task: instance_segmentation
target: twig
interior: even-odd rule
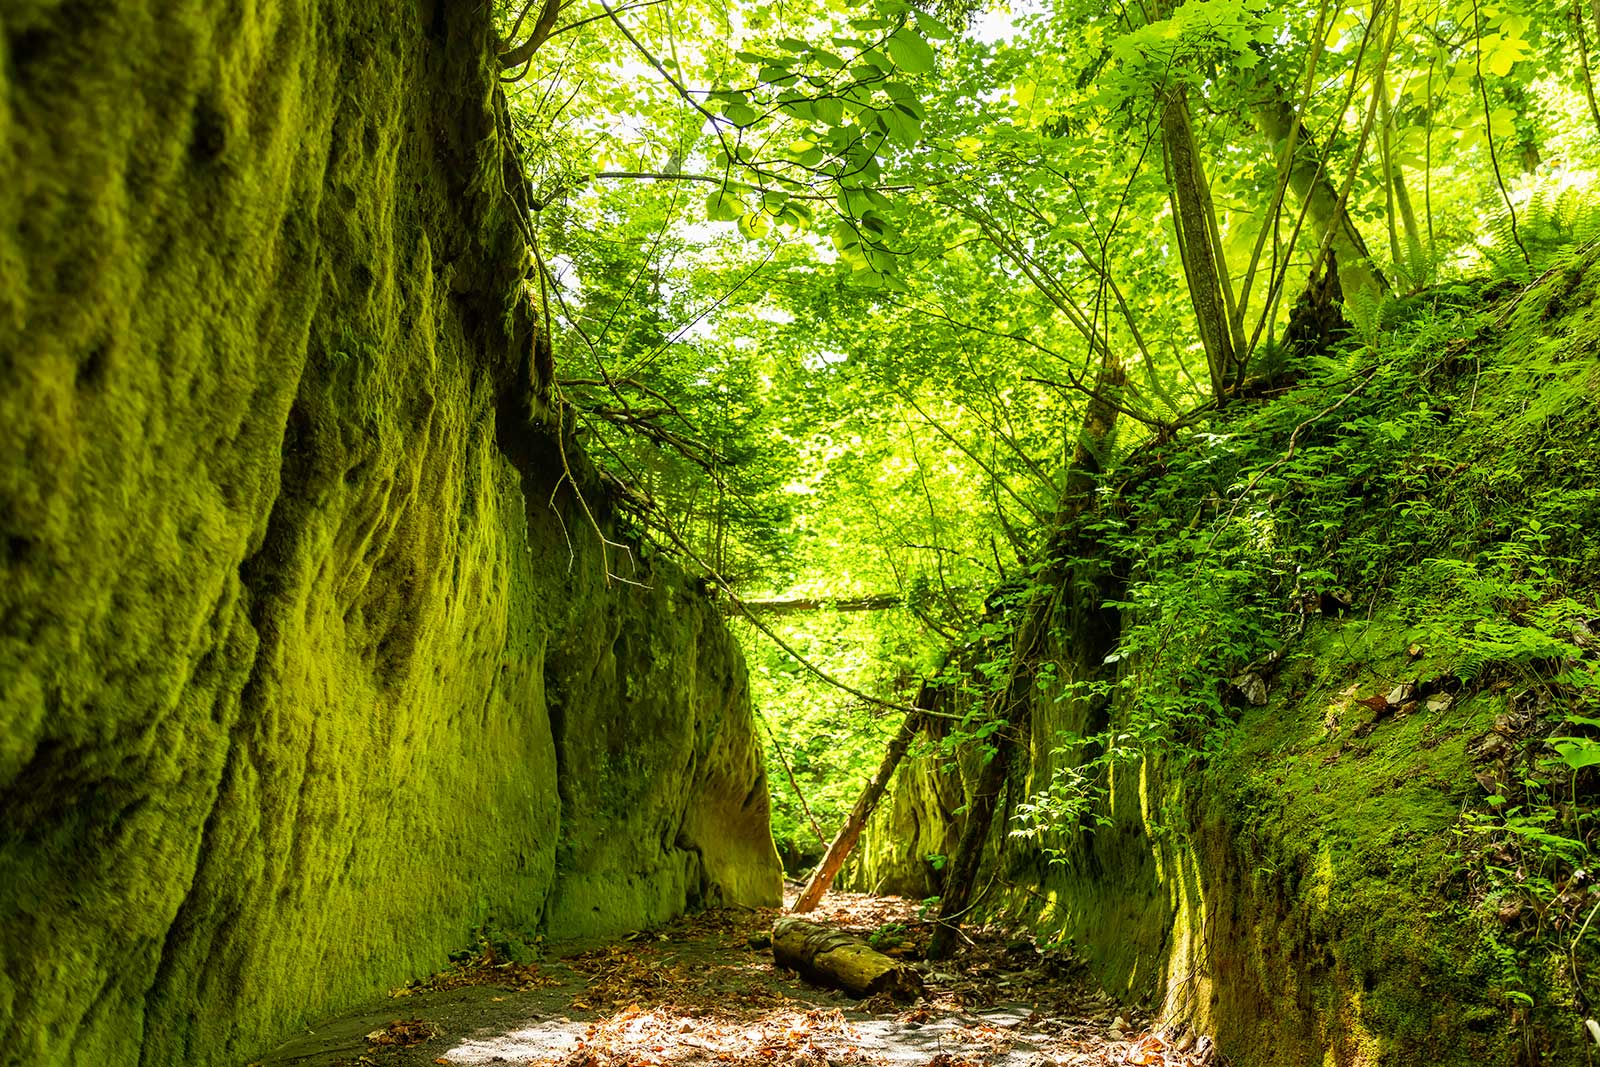
[[[1499,163],[1494,141],[1494,134],[1492,118],[1486,85],[1482,70],[1482,36],[1480,6],[1478,0],[1473,0],[1475,56],[1475,68],[1484,110],[1486,140],[1498,187],[1508,210],[1512,237],[1519,250],[1526,265],[1531,269],[1531,259],[1520,235],[1515,208],[1507,191]]]
[[[1569,945],[1569,959],[1572,969],[1573,985],[1581,991],[1575,952],[1578,944],[1586,932],[1596,913],[1600,911],[1600,901],[1591,910],[1577,933]]]
[[[761,721],[769,736],[775,753],[784,769],[801,807],[818,840],[826,850],[829,843],[812,813],[804,795],[799,786],[791,766],[787,759],[771,725],[757,709],[755,714]]]

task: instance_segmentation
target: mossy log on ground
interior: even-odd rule
[[[912,967],[879,952],[858,938],[832,927],[792,917],[781,917],[775,921],[773,929],[773,955],[777,964],[797,971],[814,981],[863,997],[886,993],[898,999],[911,1000],[923,992],[922,979]]]

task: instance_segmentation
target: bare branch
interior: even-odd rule
[[[514,39],[524,19],[538,0],[531,0],[519,15],[506,41],[502,45],[499,60],[502,69],[513,69],[527,63],[553,32],[562,5],[562,0],[544,0],[544,6],[528,39],[518,46],[512,47],[509,42]]]

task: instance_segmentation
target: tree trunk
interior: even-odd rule
[[[1380,117],[1382,166],[1386,176],[1386,197],[1389,208],[1388,226],[1392,260],[1397,270],[1404,274],[1410,286],[1417,287],[1423,284],[1425,271],[1424,254],[1416,218],[1404,178],[1403,169],[1395,151],[1395,135],[1398,127],[1381,77],[1379,83],[1381,113]],[[1403,229],[1406,240],[1405,252],[1401,250],[1397,221]]]
[[[1576,47],[1579,63],[1580,79],[1596,130],[1600,130],[1600,102],[1597,102],[1594,81],[1588,58],[1589,47],[1584,22],[1584,13],[1582,9],[1582,0],[1575,0],[1573,19],[1576,29]],[[1594,12],[1596,20],[1596,32],[1600,35],[1600,0],[1594,0]]]
[[[1033,663],[1051,604],[1047,601],[1032,608],[1015,641],[1013,667],[1006,693],[1005,723],[997,734],[997,749],[983,768],[976,791],[968,802],[965,823],[954,855],[947,868],[937,922],[928,950],[928,959],[946,958],[953,949],[961,915],[967,913],[997,804],[1016,753],[1018,740],[1025,732],[1031,719]]]
[[[1226,268],[1215,240],[1209,191],[1195,147],[1186,95],[1180,86],[1163,89],[1160,122],[1180,257],[1184,270],[1200,338],[1207,357],[1213,395],[1219,399],[1229,392],[1242,376],[1243,353],[1233,340],[1225,295]]]
[[[1254,110],[1261,130],[1280,155],[1292,136],[1294,140],[1290,161],[1289,184],[1306,209],[1318,244],[1330,231],[1334,234],[1330,247],[1340,267],[1341,282],[1345,295],[1355,306],[1352,310],[1359,314],[1361,309],[1374,307],[1387,291],[1387,282],[1374,265],[1365,242],[1331,182],[1327,168],[1320,163],[1311,132],[1296,115],[1294,108],[1277,87],[1270,87],[1268,99]]]
[[[863,997],[887,992],[897,999],[910,1000],[923,993],[923,984],[917,972],[905,964],[878,952],[859,939],[827,926],[792,917],[777,918],[773,927],[773,955],[777,965],[798,971],[812,980]]]
[[[1508,79],[1499,79],[1499,88],[1507,104],[1516,114],[1516,138],[1517,158],[1521,171],[1525,174],[1533,174],[1542,160],[1542,153],[1535,133],[1536,125],[1530,114],[1529,93],[1523,86]]]
[[[905,606],[905,600],[899,593],[866,595],[862,597],[832,600],[809,598],[753,601],[744,601],[741,607],[750,611],[773,615],[781,615],[829,610],[844,612],[886,610]],[[729,602],[724,608],[724,614],[733,615],[740,614],[740,609]]]
[[[1031,717],[1035,665],[1056,614],[1057,595],[1037,599],[1031,606],[1014,640],[1012,666],[1004,698],[1004,726],[997,732],[997,749],[983,769],[976,792],[972,796],[956,851],[947,867],[937,924],[927,952],[930,959],[945,958],[953,950],[961,916],[970,910],[977,877],[999,799],[1020,747],[1026,743]],[[1101,639],[1082,642],[1091,662],[1100,664],[1110,644],[1085,617],[1111,597],[1058,562],[1064,558],[1087,555],[1082,545],[1071,544],[1078,535],[1077,523],[1092,506],[1100,472],[1110,451],[1118,413],[1113,399],[1125,381],[1125,369],[1108,354],[1099,372],[1094,398],[1087,408],[1056,517],[1050,555],[1052,560],[1039,579],[1042,584],[1060,588],[1076,599],[1071,627],[1074,639],[1095,632]]]
[[[868,784],[791,909],[795,913],[804,913],[814,909],[832,882],[856,843],[867,820],[881,798],[922,723],[924,717],[920,712],[933,709],[937,703],[938,689],[924,681],[914,706],[918,710],[907,714],[891,743],[879,768]]]

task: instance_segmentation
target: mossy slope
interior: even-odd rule
[[[629,574],[644,587],[610,584],[568,489],[548,507],[559,466],[506,437],[540,434],[503,415],[526,364],[525,255],[502,178],[508,160],[494,121],[487,10],[472,5],[290,2],[245,8],[185,3],[20,3],[0,19],[0,555],[0,1059],[36,1064],[237,1063],[292,1026],[435,968],[484,923],[530,934],[631,929],[708,898],[769,903],[779,884],[737,651],[706,604],[665,564]],[[606,852],[596,842],[625,838],[650,852]]]
[[[1560,597],[1599,616],[1600,485],[1600,271],[1594,254],[1569,258],[1525,292],[1501,285],[1486,303],[1464,287],[1392,309],[1374,348],[1332,369],[1348,396],[1300,395],[1238,405],[1203,438],[1155,454],[1139,494],[1159,496],[1140,519],[1163,531],[1143,541],[1124,636],[1170,587],[1186,591],[1166,676],[1176,692],[1141,693],[1138,658],[1123,661],[1108,735],[1133,755],[1097,764],[1100,824],[1088,835],[1061,830],[1024,840],[996,835],[990,846],[998,871],[982,909],[1027,922],[1076,948],[1108,989],[1216,1037],[1237,1065],[1587,1064],[1583,997],[1571,980],[1600,966],[1600,935],[1582,930],[1584,877],[1471,828],[1504,817],[1485,787],[1534,773],[1553,751],[1541,743],[1584,698],[1551,682],[1561,664],[1593,664],[1593,645],[1539,635],[1538,603]],[[926,760],[902,770],[899,802],[876,819],[856,879],[868,885],[918,857],[883,855],[914,809],[924,826],[952,809],[921,800],[963,777]],[[1060,748],[1061,736],[1092,734],[1083,697],[1037,693],[1024,796],[1036,795],[1081,747]],[[1292,635],[1187,621],[1209,609],[1195,588],[1222,589],[1246,573],[1234,620],[1259,607]],[[1220,551],[1191,579],[1192,557],[1162,548],[1198,528],[1199,544],[1260,544],[1265,562],[1253,572]],[[1272,649],[1281,650],[1259,707],[1232,690],[1231,709],[1205,694],[1228,692],[1231,676]],[[1355,602],[1345,615],[1339,601],[1296,626],[1297,598],[1335,584]],[[1053,652],[1058,678],[1086,678],[1069,638]],[[1542,877],[1556,884],[1519,912],[1517,883]],[[1437,698],[1389,705],[1385,695],[1414,682]],[[1558,800],[1595,782],[1557,772]],[[1499,753],[1518,735],[1530,746],[1522,763]],[[1560,802],[1551,817],[1579,819],[1576,803]],[[1226,504],[1248,482],[1260,492],[1236,506]],[[1292,576],[1322,570],[1313,587]]]

